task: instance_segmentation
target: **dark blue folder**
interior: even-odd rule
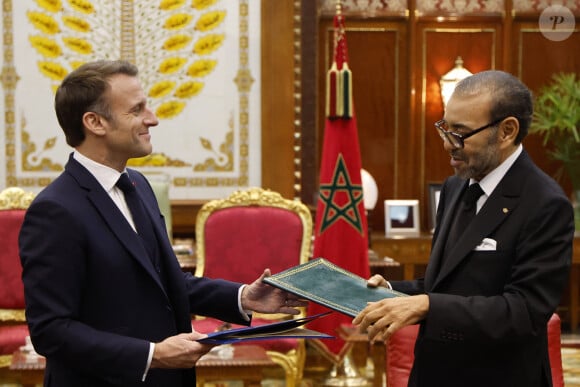
[[[209,333],[207,337],[197,340],[199,343],[219,345],[252,340],[276,339],[285,338],[334,338],[333,336],[309,329],[299,328],[303,325],[313,320],[329,314],[329,312],[306,317],[252,327],[246,327],[227,330]]]

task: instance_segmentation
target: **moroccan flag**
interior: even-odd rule
[[[347,49],[343,15],[338,11],[334,18],[334,56],[332,66],[327,75],[326,106],[326,116],[320,175],[319,195],[315,221],[313,258],[322,257],[345,269],[365,278],[369,277],[367,221],[363,203],[363,196],[361,172],[361,161],[356,121],[352,101],[352,75],[347,62]],[[351,317],[335,312],[331,316],[313,321],[309,326],[313,329],[337,336],[336,340],[315,340],[315,344],[329,359],[340,363],[348,347],[343,340],[338,338],[337,330],[341,324],[351,324]],[[309,303],[309,315],[329,310],[314,303]]]

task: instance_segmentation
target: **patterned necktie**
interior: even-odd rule
[[[152,222],[146,212],[142,202],[138,195],[136,190],[127,173],[122,173],[116,185],[124,194],[126,202],[131,212],[136,229],[152,261],[155,261],[157,242],[155,235]]]
[[[478,183],[474,183],[467,188],[463,194],[462,199],[456,211],[455,218],[450,230],[447,241],[447,247],[452,248],[460,238],[462,234],[476,214],[476,203],[480,197],[484,192]]]

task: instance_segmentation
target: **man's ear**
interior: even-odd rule
[[[519,124],[518,120],[514,117],[510,116],[503,121],[502,122],[499,128],[499,140],[504,143],[511,145],[515,144],[515,140],[519,132]]]
[[[97,136],[103,136],[106,132],[103,117],[98,114],[94,112],[85,112],[82,119],[85,128],[90,132]]]

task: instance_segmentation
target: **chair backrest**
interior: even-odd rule
[[[27,192],[17,187],[9,187],[0,192],[0,235],[2,235],[3,246],[0,250],[0,291],[0,321],[4,322],[17,321],[24,321],[24,294],[23,285],[21,277],[22,273],[22,269],[19,256],[18,245],[18,237],[24,218],[25,213],[33,198],[34,194]]]
[[[272,191],[254,187],[246,190],[236,191],[227,198],[209,201],[200,208],[196,220],[196,255],[197,261],[195,275],[230,280],[245,283],[251,283],[261,275],[266,267],[274,274],[309,260],[311,253],[312,225],[312,216],[307,206],[300,202],[283,198],[280,194]],[[303,339],[287,339],[285,340],[262,340],[257,344],[266,350],[268,356],[286,371],[286,385],[293,386],[298,385],[302,375],[306,353]],[[260,325],[269,321],[290,318],[286,315],[253,313],[252,324]],[[196,319],[193,323],[195,329],[200,332],[209,332],[219,325],[212,319]],[[227,373],[230,368],[225,366],[223,371]],[[299,317],[305,314],[303,309]]]
[[[414,360],[414,348],[419,329],[419,325],[411,325],[402,328],[393,334],[386,344],[386,378],[388,387],[407,387],[410,373]]]
[[[386,347],[386,369],[387,387],[407,387],[414,358],[414,347],[418,332],[418,325],[414,325],[404,327],[391,336]],[[547,327],[548,345],[549,359],[551,368],[553,387],[564,387],[563,369],[561,353],[561,319],[555,312],[549,320]]]
[[[549,358],[551,369],[553,387],[564,387],[564,377],[562,361],[561,344],[561,320],[558,314],[554,313],[551,317],[548,323],[547,333],[548,337],[548,344]]]
[[[246,190],[236,191],[227,198],[207,202],[198,213],[196,223],[196,252],[197,260],[196,275],[214,278],[220,278],[247,283],[254,281],[266,268],[270,268],[273,274],[299,264],[307,262],[311,254],[312,224],[312,217],[308,207],[299,201],[286,199],[278,193],[255,187]]]

